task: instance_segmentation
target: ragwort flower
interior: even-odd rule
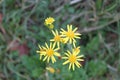
[[[55,19],[51,17],[47,17],[49,18],[45,19],[45,24],[48,28],[53,29],[54,27],[53,23],[55,20]]]
[[[55,73],[55,69],[52,67],[48,67],[46,68],[49,72],[54,74]]]
[[[51,58],[52,63],[56,62],[56,60],[54,56],[59,56],[61,55],[57,52],[59,49],[60,48],[55,48],[55,44],[50,43],[50,45],[49,47],[47,43],[45,43],[45,47],[43,46],[44,51],[40,52],[44,55],[44,57],[43,61],[47,60],[47,62],[49,62]],[[40,56],[41,56],[41,55],[40,54]]]
[[[58,47],[60,47],[60,43],[62,40],[62,39],[57,30],[55,31],[52,30],[52,32],[54,36],[54,38],[49,41],[54,41],[54,44],[57,44]]]
[[[71,45],[72,42],[75,46],[76,40],[75,41],[76,38],[80,39],[80,37],[78,37],[82,34],[76,32],[76,30],[79,28],[76,28],[72,30],[72,25],[67,25],[67,31],[63,30],[65,29],[60,29],[63,31],[60,32],[62,37],[64,38],[66,44],[68,41]]]
[[[69,69],[71,69],[71,66],[74,71],[75,69],[75,64],[79,69],[82,65],[78,62],[80,61],[84,61],[84,59],[82,59],[83,55],[78,56],[78,55],[80,53],[76,52],[71,53],[70,51],[66,51],[68,52],[64,54],[67,56],[62,58],[68,60],[64,62],[63,65],[70,63],[69,64]]]

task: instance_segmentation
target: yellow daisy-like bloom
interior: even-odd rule
[[[56,60],[54,56],[59,56],[61,55],[57,52],[59,49],[60,48],[55,48],[55,44],[50,43],[50,45],[49,47],[47,43],[45,43],[45,47],[43,47],[44,51],[40,52],[45,56],[43,60],[43,61],[47,60],[47,62],[49,62],[51,58],[52,62],[52,63],[56,62]],[[40,54],[40,56],[41,56],[41,55]]]
[[[42,49],[44,48],[42,47],[39,45],[38,44],[39,50],[35,51],[40,54],[40,59],[41,61],[42,57],[44,54],[41,53],[46,50]]]
[[[66,51],[68,52],[64,54],[67,56],[62,58],[68,60],[64,62],[63,65],[70,63],[69,65],[69,69],[71,69],[71,66],[74,71],[75,69],[75,64],[79,69],[82,65],[78,62],[80,61],[84,61],[84,59],[82,59],[83,55],[77,56],[78,55],[78,51],[77,53],[76,51],[72,53],[70,51]]]
[[[72,30],[72,25],[67,25],[67,31],[63,30],[65,29],[60,29],[63,31],[60,32],[62,37],[64,37],[64,39],[65,43],[69,42],[71,44],[72,42],[75,46],[76,41],[75,38],[81,39],[80,38],[79,36],[82,34],[76,32],[76,30],[79,28],[76,28]]]
[[[48,28],[53,29],[54,27],[53,22],[56,20],[54,18],[50,17],[46,19],[45,20],[45,24]]]
[[[54,74],[55,73],[55,69],[51,67],[47,67],[46,69],[51,73]]]
[[[55,31],[52,30],[52,32],[54,36],[54,38],[49,41],[54,41],[54,44],[57,44],[58,47],[60,47],[60,43],[62,40],[62,39],[57,30]]]
[[[53,22],[56,20],[54,18],[50,17],[46,19],[45,18],[45,23],[46,25],[53,24]]]

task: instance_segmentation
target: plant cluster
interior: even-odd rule
[[[56,57],[61,57],[61,59],[66,60],[63,63],[63,65],[69,64],[69,71],[72,67],[73,70],[75,70],[75,66],[77,66],[79,68],[82,66],[80,62],[85,60],[82,58],[85,57],[81,54],[80,53],[80,46],[76,46],[77,42],[76,39],[80,39],[80,36],[81,34],[77,32],[77,29],[79,28],[74,28],[74,30],[72,25],[67,25],[67,30],[66,30],[62,28],[60,29],[62,30],[51,30],[51,31],[54,36],[51,40],[50,38],[50,44],[49,44],[45,42],[45,45],[43,46],[38,45],[39,48],[40,49],[35,52],[39,53],[40,57],[40,59],[44,60],[42,61],[47,61],[48,64],[51,60],[53,64],[54,63],[57,62],[56,59]],[[55,19],[51,17],[50,17],[46,19],[45,20],[45,24],[48,28],[53,29],[54,27],[53,22],[54,24]],[[60,46],[63,45],[69,45],[69,49],[71,50],[66,50],[62,56],[61,52],[58,51],[61,51],[59,50],[64,51],[63,47]]]

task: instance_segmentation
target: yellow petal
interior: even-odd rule
[[[72,65],[70,62],[69,67],[69,71],[71,69],[71,65]]]
[[[74,62],[72,65],[72,69],[75,70]]]
[[[40,59],[41,61],[42,57],[40,54]]]
[[[73,42],[75,45],[76,41],[73,37]]]
[[[53,57],[55,56],[50,57],[52,58],[52,63],[56,62],[55,58]]]
[[[72,31],[74,32],[79,28],[76,28]]]
[[[80,58],[85,56],[83,55],[79,55],[81,56],[77,56],[77,58]]]
[[[61,48],[57,48],[55,49],[53,50],[56,51],[57,51]]]
[[[54,39],[49,40],[52,41],[54,41]]]
[[[50,49],[52,49],[52,43],[50,43]]]
[[[75,35],[82,35],[79,33],[75,33]]]
[[[75,38],[80,39],[80,37],[76,36],[75,37]]]
[[[46,50],[47,48],[43,46],[43,49]]]
[[[70,28],[68,24],[67,26],[67,30],[70,31]]]
[[[77,61],[84,61],[84,59],[77,59]]]
[[[56,56],[60,56],[60,54],[56,52],[53,54]]]
[[[61,28],[62,32],[59,33],[62,33],[67,32],[65,30]]]
[[[56,36],[55,32],[52,30],[53,35]]]
[[[70,56],[71,52],[67,50],[67,51]]]
[[[50,48],[48,46],[46,42],[45,44],[48,49]]]
[[[58,42],[57,41],[57,46],[60,47],[60,43]]]
[[[68,59],[68,57],[62,57],[62,59]]]
[[[72,43],[72,39],[69,39],[69,43],[71,44]]]
[[[36,53],[40,53],[40,51],[36,51]]]
[[[67,64],[68,62],[69,64],[69,60],[68,60],[64,62],[63,65]]]
[[[67,56],[69,56],[69,54],[67,53],[64,54]]]
[[[72,25],[69,25],[70,29],[71,31],[72,29]]]
[[[39,44],[38,43],[38,47],[41,48]]]
[[[56,29],[56,34],[59,35],[57,30]]]
[[[45,58],[43,60],[44,62],[47,58],[47,57],[46,55]]]
[[[80,68],[80,64],[76,61],[75,63],[78,68]]]
[[[54,49],[56,45],[56,43],[53,43],[53,45],[52,49]]]
[[[50,57],[49,58],[48,56],[47,61],[49,64]]]

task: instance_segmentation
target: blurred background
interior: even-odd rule
[[[120,80],[120,0],[0,0],[0,80]],[[66,28],[66,24],[71,24],[79,28],[78,32],[82,34],[81,38],[78,42],[78,45],[82,46],[81,47],[81,54],[85,54],[85,60],[82,64],[83,66],[82,68],[78,68],[77,67],[75,71],[70,71],[66,68],[69,66],[63,66],[58,62],[54,64],[49,64],[55,69],[55,73],[51,73],[45,69],[47,65],[46,62],[43,62],[39,60],[39,56],[36,52],[37,49],[38,51],[38,44],[43,45],[45,41],[46,43],[54,35],[50,34],[50,30],[44,25],[44,21],[48,16],[54,17],[56,21],[55,22],[55,29]]]

